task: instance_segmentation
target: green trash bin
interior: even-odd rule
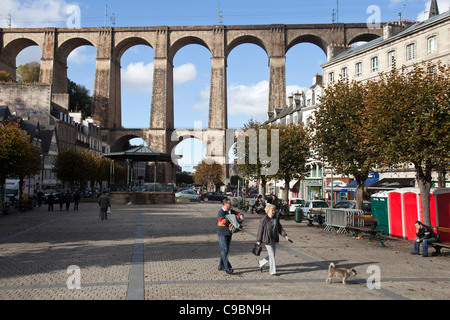
[[[243,200],[241,199],[239,199],[238,205],[238,209],[243,209]]]
[[[295,210],[295,212],[294,221],[298,223],[301,223],[303,218],[303,214],[301,209],[297,207]]]

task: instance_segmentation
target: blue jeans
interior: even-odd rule
[[[423,245],[423,255],[428,255],[428,245],[431,241],[432,242],[436,241],[436,238],[429,238],[427,239],[423,239],[422,243]],[[414,252],[418,254],[419,254],[420,244],[422,242],[417,242],[417,239],[420,239],[418,238],[416,238],[414,244]]]
[[[220,251],[221,252],[220,257],[219,265],[218,268],[221,269],[228,270],[232,269],[232,267],[228,260],[228,254],[230,246],[232,236],[230,235],[218,235]]]

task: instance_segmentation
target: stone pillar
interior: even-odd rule
[[[213,44],[211,62],[210,100],[209,103],[209,120],[208,127],[212,129],[226,129],[228,125],[227,124],[227,81],[226,72],[227,64],[225,56],[225,34],[224,26],[217,26],[213,33]]]
[[[51,31],[45,31],[44,36],[44,41],[42,50],[42,54],[40,68],[40,83],[51,84],[53,88],[53,81],[55,69],[54,66],[55,62],[56,40],[56,34],[55,29]],[[60,93],[67,93],[67,88],[65,92],[57,92]]]
[[[40,82],[52,85],[52,93],[57,94],[68,94],[67,81],[67,56],[62,57],[58,55],[57,44],[57,30],[54,28],[50,28],[44,32],[44,40],[42,50],[42,54],[40,72]]]
[[[151,107],[150,126],[149,135],[151,139],[147,138],[147,143],[149,147],[164,153],[170,153],[169,148],[171,133],[174,127],[173,84],[173,63],[169,55],[169,31],[167,27],[162,27],[157,31],[156,39],[154,63],[153,83]],[[172,181],[172,166],[169,162],[158,165],[158,169],[164,177],[165,181],[157,181],[168,183]]]
[[[120,72],[120,66],[114,61],[112,55],[113,41],[112,28],[103,28],[99,33],[99,44],[97,48],[97,53],[94,88],[93,107],[93,117],[101,128],[116,129],[121,129],[121,115],[120,104],[116,104],[116,96],[120,96],[120,77],[116,80],[117,72]]]
[[[163,28],[157,31],[157,37],[155,49],[153,81],[150,127],[152,129],[172,129],[174,125],[173,98],[173,64],[168,55],[168,28]]]
[[[271,42],[272,46],[269,52],[269,101],[268,112],[272,111],[278,108],[284,108],[286,105],[286,77],[285,66],[286,62],[285,53],[285,30],[283,26],[278,27],[273,27],[271,30]]]

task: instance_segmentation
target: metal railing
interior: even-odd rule
[[[327,209],[325,216],[325,225],[326,225],[324,230],[329,231],[333,230],[337,227],[337,233],[346,233],[346,226],[360,226],[361,222],[354,218],[355,215],[359,216],[363,216],[364,214],[363,210],[353,209]]]

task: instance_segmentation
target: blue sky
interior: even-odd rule
[[[80,27],[98,27],[106,25],[119,27],[136,26],[170,26],[215,25],[219,23],[219,0],[116,1],[106,0],[102,1],[40,0],[29,1],[3,0],[0,10],[0,27],[7,28],[10,21],[12,27],[67,27],[72,11],[66,11],[72,4],[79,8]],[[227,61],[228,103],[228,128],[239,128],[251,118],[265,121],[267,112],[269,69],[267,54],[253,43],[237,46],[230,54]],[[194,121],[201,121],[207,128],[210,72],[210,51],[199,45],[190,45],[181,49],[174,57],[174,94],[175,128],[194,128]],[[220,0],[220,8],[223,25],[331,23],[333,10],[337,10],[338,0],[305,1],[301,0]],[[128,49],[121,59],[122,73],[122,125],[126,128],[148,128],[150,121],[151,90],[154,52],[152,48],[139,45]],[[340,0],[338,10],[339,22],[349,23],[366,22],[374,12],[367,10],[372,5],[378,6],[382,22],[397,20],[400,12],[405,19],[423,20],[429,7],[430,0]],[[289,50],[286,57],[286,72],[287,96],[294,91],[311,86],[313,74],[322,73],[321,66],[326,60],[325,54],[317,46],[303,43]],[[68,61],[68,77],[77,83],[84,85],[92,92],[94,80],[96,49],[83,45],[70,54]],[[40,59],[41,51],[39,47],[29,47],[21,52],[17,59],[17,65]],[[450,0],[438,0],[441,13],[449,9]],[[194,149],[191,143],[184,151]],[[191,163],[184,168],[193,168]]]

